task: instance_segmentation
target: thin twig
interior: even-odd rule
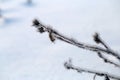
[[[101,54],[103,53],[98,52],[98,56],[102,59],[103,59],[105,63],[109,63],[115,65],[115,66],[120,68],[120,65],[108,59],[103,55]]]
[[[68,61],[69,62],[65,62],[64,65],[66,69],[69,69],[76,70],[76,71],[81,73],[82,72],[88,73],[95,74],[98,76],[104,76],[104,78],[107,74],[107,77],[118,80],[120,80],[120,76],[116,76],[112,74],[110,74],[106,72],[102,72],[88,69],[82,68],[75,66],[70,62]]]
[[[93,80],[97,79],[96,78],[96,73],[93,78]]]

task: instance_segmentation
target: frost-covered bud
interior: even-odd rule
[[[33,21],[33,26],[39,26],[40,24],[38,20],[36,19],[34,20]]]
[[[39,27],[41,28],[38,28],[38,31],[41,33],[45,32],[44,28],[43,27]]]
[[[101,44],[101,41],[98,33],[94,33],[96,34],[93,36],[95,42],[99,44],[100,42]]]
[[[55,41],[55,37],[52,32],[49,33],[49,37],[52,43],[53,42]]]
[[[71,68],[67,62],[65,62],[64,65],[66,69],[70,69]]]

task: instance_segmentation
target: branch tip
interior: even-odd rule
[[[101,41],[98,33],[95,33],[93,36],[94,40],[97,44],[101,43]]]
[[[33,22],[33,26],[39,26],[40,23],[39,22],[37,19],[34,19]]]

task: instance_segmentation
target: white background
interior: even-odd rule
[[[32,21],[36,18],[40,20],[42,22],[46,24],[50,25],[59,32],[66,35],[66,36],[74,38],[82,42],[91,44],[95,44],[93,40],[92,35],[96,32],[100,33],[101,37],[108,43],[111,48],[119,52],[120,52],[120,1],[118,0],[33,0],[33,5],[27,5],[27,0],[0,0],[0,9],[1,7],[3,17],[0,20],[0,80],[92,80],[92,79],[94,75],[92,74],[88,74],[84,73],[80,74],[75,71],[70,70],[70,71],[65,69],[63,65],[65,61],[66,61],[70,58],[74,59],[73,60],[73,64],[74,64],[81,67],[90,69],[103,71],[111,73],[111,74],[120,75],[120,69],[117,68],[112,65],[105,64],[97,55],[96,53],[87,51],[68,44],[60,41],[56,41],[55,43],[50,42],[49,38],[47,33],[43,34],[39,34],[34,27],[30,26],[32,25]],[[103,77],[96,77],[96,80],[103,80]],[[110,59],[115,60],[114,58],[110,57],[109,56]]]

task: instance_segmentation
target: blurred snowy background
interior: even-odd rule
[[[27,4],[27,0],[0,0],[1,17],[0,20],[0,80],[92,80],[92,79],[94,75],[92,74],[88,74],[84,73],[80,74],[75,71],[70,70],[70,71],[66,70],[63,65],[63,64],[68,58],[72,58],[73,59],[73,63],[81,67],[96,70],[105,71],[114,74],[120,75],[120,70],[112,65],[105,64],[97,55],[96,53],[83,50],[68,44],[60,41],[56,41],[55,44],[50,42],[47,33],[42,35],[37,32],[35,28],[30,25],[32,25],[32,21],[36,18],[40,20],[44,23],[50,25],[59,32],[60,32],[70,37],[72,37],[78,40],[79,41],[92,44],[96,44],[93,41],[92,36],[94,32],[98,32],[100,33],[102,38],[108,43],[111,48],[119,52],[120,52],[120,0],[33,0],[33,4]],[[101,77],[97,77],[96,80],[103,80],[103,78]]]

